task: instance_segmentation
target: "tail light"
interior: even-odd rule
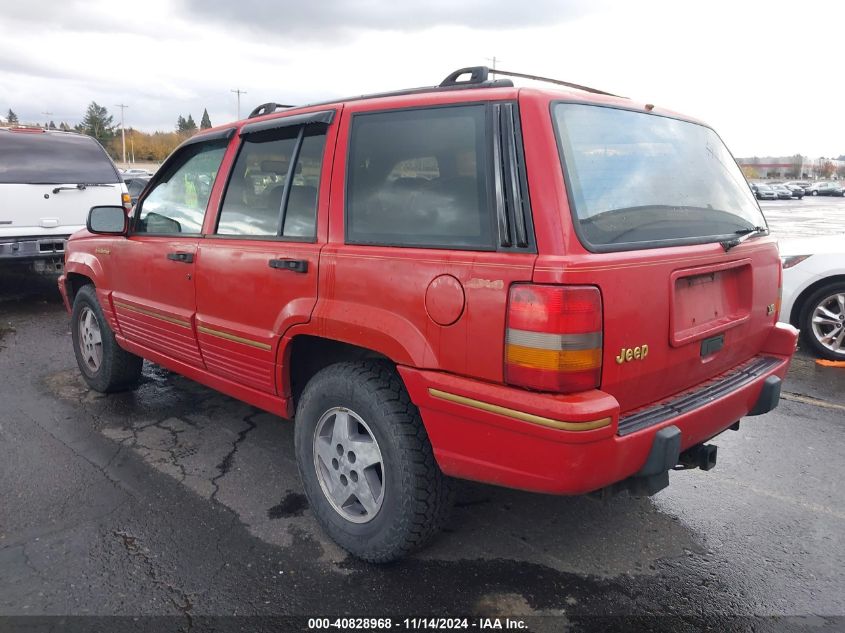
[[[127,213],[132,209],[131,197],[129,193],[122,193],[122,205]]]
[[[563,286],[515,284],[510,289],[507,323],[505,359],[505,380],[508,384],[543,391],[572,392],[599,387],[602,361],[602,308],[600,291],[595,286]]]
[[[776,322],[779,320],[781,311],[782,304],[783,288],[783,270],[788,267],[784,263],[778,270],[778,289],[776,303],[775,302],[774,321]]]

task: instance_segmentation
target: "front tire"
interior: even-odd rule
[[[297,406],[295,425],[295,440],[297,463],[305,492],[317,521],[335,542],[354,556],[369,562],[382,563],[393,561],[421,547],[440,529],[447,518],[451,500],[448,481],[435,462],[431,445],[417,409],[411,401],[394,367],[382,361],[341,362],[321,370],[308,382]]]
[[[83,377],[90,388],[102,393],[109,393],[129,389],[135,386],[140,378],[143,360],[119,347],[115,339],[114,334],[104,316],[98,300],[94,286],[89,284],[84,286],[78,290],[74,299],[71,320],[71,330],[76,360]]]
[[[830,360],[841,361],[845,360],[845,283],[839,282],[826,285],[814,292],[804,303],[800,316],[800,324],[803,337],[808,346],[819,356]]]

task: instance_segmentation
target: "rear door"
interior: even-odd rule
[[[766,236],[765,221],[733,158],[713,131],[702,125],[640,111],[583,104],[563,103],[551,105],[565,176],[567,207],[562,214],[566,256],[542,256],[535,270],[535,281],[599,286],[603,302],[604,344],[601,388],[617,397],[624,412],[678,393],[743,364],[759,352],[775,319],[781,269],[774,240]]]
[[[199,244],[197,279],[197,329],[200,349],[208,371],[262,392],[276,393],[279,374],[275,359],[280,338],[290,326],[308,321],[317,298],[319,252],[325,241],[329,183],[335,134],[333,109],[248,124],[241,130],[240,149],[224,193],[219,215],[210,233]]]
[[[197,247],[210,194],[228,142],[228,136],[216,134],[214,139],[197,139],[180,147],[160,169],[145,196],[136,207],[132,229],[127,239],[115,240],[110,252],[102,255],[115,260],[113,267],[113,305],[121,333],[128,340],[192,366],[203,366],[196,338],[194,315],[196,307],[195,286]]]
[[[508,289],[513,282],[530,281],[536,255],[524,174],[516,102],[461,103],[462,95],[446,95],[442,102],[399,108],[389,103],[374,111],[372,103],[348,104],[338,145],[349,149],[333,180],[331,242],[321,257],[320,303],[314,316],[319,328],[338,339],[373,346],[398,362],[502,381]]]

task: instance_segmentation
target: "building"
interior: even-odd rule
[[[814,179],[823,178],[840,179],[845,178],[845,161],[841,160],[823,158],[811,159],[799,154],[794,156],[737,158],[738,163],[748,178],[771,178]]]

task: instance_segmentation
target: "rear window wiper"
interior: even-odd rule
[[[71,186],[63,186],[55,187],[52,191],[53,194],[57,194],[63,190],[83,190],[89,187],[110,187],[118,183],[81,183]]]
[[[729,240],[721,241],[720,244],[726,252],[750,238],[761,233],[768,233],[768,227],[755,226],[738,230],[734,234],[738,236]]]

